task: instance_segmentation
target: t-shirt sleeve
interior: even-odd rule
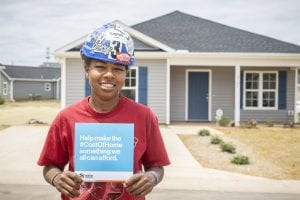
[[[170,163],[165,146],[163,140],[159,127],[158,121],[157,118],[151,110],[150,109],[149,115],[147,131],[147,147],[145,153],[143,157],[143,164],[146,169],[152,167],[156,167],[169,165]]]
[[[64,145],[65,141],[64,140],[62,131],[61,126],[60,113],[55,119],[49,129],[43,148],[38,161],[38,165],[42,166],[46,166],[53,165],[63,169],[68,162],[68,158],[67,145]]]

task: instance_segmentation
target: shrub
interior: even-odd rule
[[[199,131],[198,134],[200,136],[209,136],[210,135],[210,131],[206,129],[203,129]]]
[[[234,145],[229,143],[221,142],[220,147],[223,152],[234,153],[236,152],[236,149]]]
[[[221,138],[217,136],[213,136],[211,139],[211,144],[219,144],[223,141],[222,140]]]
[[[228,126],[229,122],[230,124],[230,119],[224,116],[222,116],[220,120],[218,122],[219,126],[225,127]]]
[[[266,126],[269,127],[273,127],[274,125],[273,121],[271,120],[267,120],[266,122]]]
[[[238,165],[242,165],[249,164],[249,158],[247,156],[241,155],[237,155],[236,157],[235,155],[231,161],[233,163]]]
[[[5,103],[5,99],[1,96],[0,97],[0,105],[3,105]]]
[[[255,119],[251,119],[247,121],[244,127],[247,128],[256,128],[257,122]]]

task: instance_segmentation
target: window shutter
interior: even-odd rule
[[[89,82],[89,81],[85,76],[85,96],[90,96],[91,94],[91,90]]]
[[[139,77],[138,76],[139,80],[139,89],[138,87],[139,92],[138,93],[139,97],[138,100],[139,98],[139,103],[141,103],[145,105],[147,105],[147,94],[148,82],[147,78],[148,80],[148,71],[147,67],[139,67],[139,71],[138,69],[139,75],[138,73]]]
[[[243,80],[243,76],[244,74],[242,70],[241,70],[240,74],[241,72],[240,77],[240,109],[243,109],[243,85],[244,87]]]
[[[285,71],[279,71],[279,81],[278,98],[278,108],[281,109],[286,109],[286,105],[287,89],[287,72]]]

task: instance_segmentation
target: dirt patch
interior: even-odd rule
[[[263,177],[278,179],[300,179],[300,174],[296,171],[300,171],[299,160],[297,157],[300,153],[300,140],[295,141],[295,144],[288,140],[287,137],[296,137],[293,135],[282,135],[281,131],[287,131],[290,129],[276,130],[276,133],[270,133],[267,131],[273,131],[272,129],[254,130],[249,130],[258,132],[249,133],[247,129],[245,134],[243,129],[231,128],[236,130],[234,132],[229,131],[229,127],[227,131],[219,129],[226,134],[220,136],[224,142],[231,143],[236,147],[236,154],[231,154],[226,152],[222,152],[219,145],[210,144],[211,136],[202,136],[187,134],[178,135],[180,138],[197,161],[204,167],[217,169]],[[246,165],[236,165],[231,163],[231,159],[237,154],[240,154],[248,156],[250,160],[250,164]],[[265,134],[260,137],[254,134]],[[280,133],[281,137],[276,135]],[[298,138],[300,134],[296,133]],[[271,137],[272,139],[267,139]]]
[[[0,125],[23,125],[27,124],[31,120],[29,119],[34,119],[45,124],[50,124],[60,109],[60,105],[59,101],[50,100],[46,101],[47,100],[43,101],[35,101],[13,102],[7,102],[3,105],[0,105]]]

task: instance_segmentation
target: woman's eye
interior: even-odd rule
[[[95,66],[95,68],[100,69],[105,69],[105,67],[103,66]]]

